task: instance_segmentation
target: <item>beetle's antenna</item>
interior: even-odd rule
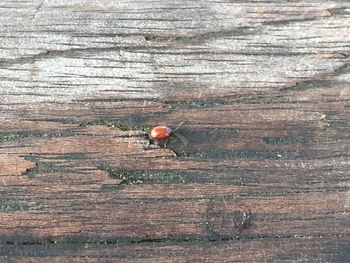
[[[186,122],[181,122],[176,128],[173,132],[174,136],[175,136],[180,139],[180,140],[185,147],[188,143],[188,140],[182,135],[178,133],[175,132]]]
[[[186,122],[181,122],[175,129],[173,132],[175,132]]]

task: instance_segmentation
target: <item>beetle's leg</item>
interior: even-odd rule
[[[166,147],[165,140],[161,140],[157,142],[157,145],[159,145],[159,147],[164,148]]]
[[[149,142],[148,147],[149,147],[154,144],[154,141],[151,139],[149,139]]]

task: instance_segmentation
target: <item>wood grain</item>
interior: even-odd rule
[[[3,0],[0,8],[0,261],[11,262],[259,262],[289,261],[344,262],[349,258],[350,227],[350,5],[348,1],[112,1],[65,1],[45,0],[21,1]],[[182,121],[186,123],[177,131],[190,141],[185,146],[174,136],[166,149],[149,145],[144,133],[153,125],[166,124],[175,127]]]

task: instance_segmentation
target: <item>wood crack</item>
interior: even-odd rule
[[[113,46],[109,47],[104,47],[98,48],[94,47],[80,48],[75,48],[63,50],[48,50],[44,52],[42,52],[32,56],[22,57],[17,58],[12,60],[6,60],[0,61],[0,66],[7,67],[18,64],[31,64],[39,60],[41,60],[51,58],[64,57],[62,56],[73,57],[76,53],[85,52],[91,52],[118,51],[125,50],[129,51],[134,50],[138,50],[146,47],[144,46],[135,46],[131,47],[123,46]]]
[[[36,17],[39,11],[40,11],[46,0],[43,0],[36,9],[31,19],[32,20],[34,20]]]
[[[345,62],[340,66],[335,69],[330,73],[325,75],[324,77],[320,76],[319,75],[317,79],[313,79],[305,80],[297,82],[292,86],[282,87],[284,88],[279,89],[279,91],[286,91],[290,90],[303,91],[317,87],[325,87],[329,86],[331,79],[330,79],[326,77],[331,76],[333,78],[337,76],[341,75],[349,71],[350,67],[350,63],[349,62]]]

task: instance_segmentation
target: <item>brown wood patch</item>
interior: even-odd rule
[[[350,166],[350,46],[350,7],[348,1],[198,1],[45,1],[18,2],[4,0],[0,8],[0,261],[21,262],[248,262],[300,261],[329,262],[345,262],[349,258]],[[170,138],[167,148],[147,144],[146,132],[157,123],[175,128],[181,121],[186,123],[177,131],[190,142],[185,146],[177,137]]]

